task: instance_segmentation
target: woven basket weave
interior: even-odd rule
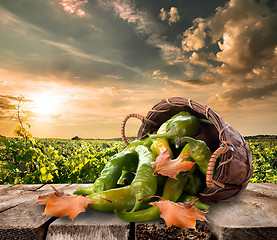
[[[201,127],[200,132],[195,138],[205,141],[216,157],[221,153],[221,157],[212,180],[211,178],[208,183],[208,175],[207,178],[207,187],[199,196],[200,200],[204,202],[211,201],[218,202],[227,200],[242,192],[246,187],[253,173],[251,152],[246,142],[239,132],[233,128],[227,123],[215,112],[208,106],[203,105],[195,101],[189,99],[178,97],[173,97],[175,98],[163,99],[151,109],[145,117],[137,114],[130,114],[123,119],[122,130],[122,137],[127,146],[128,143],[125,136],[125,125],[127,120],[131,117],[139,118],[142,122],[141,126],[138,132],[137,138],[144,138],[148,133],[152,133],[156,132],[161,124],[173,116],[181,111],[187,111],[198,117],[210,120],[214,124],[203,124]],[[208,168],[214,168],[214,163],[211,158]]]

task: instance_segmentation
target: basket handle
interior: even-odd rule
[[[219,190],[220,188],[224,188],[225,186],[224,184],[219,182],[215,180],[213,180],[213,174],[214,166],[216,162],[219,155],[228,152],[228,150],[229,150],[233,151],[234,149],[232,144],[226,141],[222,141],[219,147],[212,155],[210,159],[207,167],[206,182],[207,188]]]
[[[121,127],[121,133],[122,139],[127,147],[129,144],[125,135],[125,129],[126,123],[128,119],[134,117],[132,118],[136,118],[140,120],[141,120],[142,123],[152,124],[157,125],[157,123],[139,114],[133,113],[129,114],[123,119],[123,121]]]

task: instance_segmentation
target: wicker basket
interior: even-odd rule
[[[128,144],[125,135],[125,125],[127,120],[131,117],[139,118],[142,122],[142,124],[138,132],[137,138],[144,138],[148,133],[152,133],[156,132],[160,125],[174,115],[181,111],[187,111],[198,117],[210,120],[214,124],[204,124],[201,126],[200,133],[194,138],[204,140],[213,152],[214,152],[209,162],[208,169],[213,169],[217,156],[221,155],[214,177],[207,174],[206,179],[206,189],[198,197],[204,202],[210,201],[214,202],[225,201],[235,196],[243,191],[246,187],[253,173],[251,152],[246,142],[239,132],[226,123],[220,116],[209,107],[192,100],[179,97],[173,97],[175,98],[163,99],[151,109],[145,117],[137,114],[129,114],[124,118],[121,130],[122,138],[127,146]]]

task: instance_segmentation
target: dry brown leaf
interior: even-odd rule
[[[182,171],[190,171],[195,162],[186,161],[182,161],[188,157],[190,153],[183,153],[179,155],[177,159],[173,160],[170,159],[170,155],[168,151],[166,149],[166,151],[159,155],[157,157],[155,162],[150,163],[155,172],[165,176],[167,176],[171,178],[177,179],[177,175]]]
[[[169,227],[173,225],[183,228],[195,228],[196,222],[196,220],[207,221],[205,217],[206,213],[199,210],[191,204],[193,204],[195,200],[195,199],[190,202],[180,203],[182,202],[175,203],[171,201],[167,200],[163,200],[155,202],[153,202],[149,203],[154,206],[156,206],[160,208],[160,216],[165,220],[167,227]]]
[[[85,212],[86,209],[88,204],[98,203],[97,202],[86,197],[78,195],[79,196],[73,196],[69,194],[65,194],[65,193],[56,189],[55,187],[51,186],[53,188],[54,192],[46,195],[40,196],[39,195],[37,202],[35,203],[47,205],[46,206],[43,215],[48,215],[56,217],[68,216],[73,222],[77,215],[81,212]]]

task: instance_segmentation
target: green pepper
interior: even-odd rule
[[[178,142],[179,139],[185,136],[189,136],[192,137],[196,136],[199,132],[200,128],[200,119],[195,116],[190,114],[189,112],[181,111],[166,122],[165,121],[165,126],[162,125],[165,131],[161,131],[160,133],[150,135],[150,138],[154,139],[157,138],[164,138],[168,139],[173,143],[175,144],[177,148],[179,147]]]
[[[195,164],[192,168],[188,175],[188,179],[187,183],[184,187],[183,192],[189,195],[197,196],[205,187],[205,180],[203,175],[200,171],[198,165]]]
[[[153,153],[157,156],[167,150],[169,153],[171,158],[173,158],[173,154],[170,146],[167,140],[163,138],[158,138],[153,140],[153,143],[150,148]]]
[[[160,174],[156,173],[157,177],[157,189],[155,195],[161,196],[162,195],[165,184],[168,178],[167,176],[164,176]]]
[[[182,111],[172,117],[161,125],[158,130],[156,135],[151,135],[150,138],[152,138],[153,143],[151,147],[151,150],[157,155],[161,154],[162,153],[167,150],[168,150],[169,153],[171,158],[173,158],[173,154],[169,144],[168,139],[172,139],[179,138],[185,135],[191,135],[195,136],[196,133],[198,133],[200,127],[200,123],[198,119],[194,116],[193,116],[188,112]]]
[[[122,167],[122,171],[129,172],[136,172],[138,163],[138,158],[136,153],[134,152],[136,151],[122,151],[125,152],[133,152],[136,157],[126,157],[126,159],[125,159]]]
[[[183,136],[189,136],[193,137],[198,134],[198,133],[200,129],[200,123],[199,118],[198,118],[195,116],[190,114],[189,112],[182,111],[172,117],[168,122],[166,127],[166,131],[167,133],[171,133],[177,135],[179,138]]]
[[[152,196],[156,193],[157,187],[157,176],[153,176],[153,169],[149,163],[155,161],[155,156],[148,147],[141,145],[140,145],[136,147],[135,151],[137,152],[139,159],[136,175],[130,186],[131,192],[136,198],[136,203],[132,211],[138,210],[143,201],[138,201],[141,199],[147,197]]]
[[[122,170],[122,173],[117,183],[117,184],[122,185],[130,185],[133,180],[135,176],[135,172],[132,171]]]
[[[205,176],[207,172],[207,167],[212,153],[211,151],[204,141],[200,140],[198,140],[188,137],[183,137],[179,140],[182,142],[187,142],[187,143],[184,148],[185,149],[184,152],[190,152],[190,157],[196,162],[199,167],[200,170]]]
[[[152,145],[152,141],[148,136],[147,138],[139,139],[137,139],[131,142],[123,151],[131,151],[131,152],[135,151],[136,147],[140,145],[147,146],[145,147],[150,147],[151,143]]]
[[[124,221],[129,222],[141,222],[154,221],[160,218],[160,212],[159,207],[153,206],[152,206],[149,208],[138,211],[132,212],[126,212],[115,209],[114,212],[118,218],[119,218]]]
[[[102,171],[100,175],[96,180],[93,185],[88,187],[79,189],[73,192],[74,194],[79,195],[88,195],[106,190],[116,187],[118,179],[121,177],[122,171],[127,169],[133,171],[136,169],[138,161],[137,153],[135,152],[135,148],[140,145],[146,146],[150,146],[152,144],[152,140],[149,138],[145,138],[143,139],[135,140],[130,144],[121,152],[113,156],[107,163]]]
[[[180,153],[180,154],[183,153],[190,153],[189,148],[189,144],[186,144],[182,149]],[[186,157],[185,160],[186,161],[188,161],[195,162],[190,155]],[[194,170],[194,168],[192,168],[190,172],[193,172]]]
[[[162,198],[175,202],[176,202],[182,193],[184,188],[188,181],[188,178],[189,174],[182,172],[177,175],[177,179],[169,178],[167,180],[165,184],[162,196]]]
[[[129,222],[139,222],[152,221],[156,220],[160,218],[160,212],[159,207],[155,206],[152,206],[149,208],[138,211],[130,212],[124,212],[117,209],[114,210],[114,213],[122,220]],[[188,178],[186,173],[181,173],[176,177],[179,179],[168,178],[166,181],[163,192],[162,197],[164,199],[176,202],[182,193],[184,187],[187,182]]]
[[[117,186],[117,182],[122,172],[122,168],[126,160],[131,161],[137,161],[137,157],[138,157],[136,152],[124,151],[114,155],[107,163],[101,173],[92,186],[84,188],[78,189],[77,190],[73,192],[73,194],[80,195],[88,195],[99,192],[111,189],[116,187]]]
[[[202,203],[199,199],[197,200],[193,203],[193,207],[194,206],[200,210],[209,210],[210,208],[210,206],[204,203]],[[183,194],[185,195],[181,195],[181,196],[178,200],[178,202],[189,202],[193,200],[194,199],[196,199],[196,196],[194,196]]]
[[[122,185],[130,185],[133,180],[134,179],[137,168],[138,162],[138,156],[136,159],[132,158],[126,158],[122,167],[122,172],[117,184]],[[148,145],[145,140],[144,142],[140,140],[136,140],[130,144],[133,146],[127,149],[129,150],[125,149],[124,151],[128,151],[132,150],[133,153],[135,150],[134,146],[137,146],[141,144],[143,145],[146,144]]]
[[[167,139],[165,138],[154,138],[156,139],[152,139],[152,143],[153,142],[150,148],[151,150],[156,156],[162,153],[167,150],[169,153],[171,158],[172,156],[173,158],[173,154],[171,148]],[[159,128],[157,132],[157,134],[162,134],[166,133],[166,130],[167,122],[164,122]]]
[[[97,193],[94,194],[87,197],[89,198],[98,202],[98,203],[88,205],[90,208],[98,211],[107,212],[113,212],[115,208],[116,209],[123,210],[131,210],[134,206],[136,198],[131,194],[130,188],[130,184],[128,186],[117,188],[112,189]],[[110,202],[106,200],[110,200],[112,202]]]
[[[158,138],[160,139],[152,139],[152,144],[150,147],[151,151],[157,156],[167,150],[172,158],[173,154],[170,146],[167,140],[162,138]],[[162,194],[162,190],[163,192],[164,185],[168,177],[162,176],[164,175],[157,174],[157,183],[158,181],[157,189],[157,193],[158,193]],[[165,131],[166,126],[166,122],[159,127],[157,133],[164,133]],[[151,139],[150,137],[149,139]]]

